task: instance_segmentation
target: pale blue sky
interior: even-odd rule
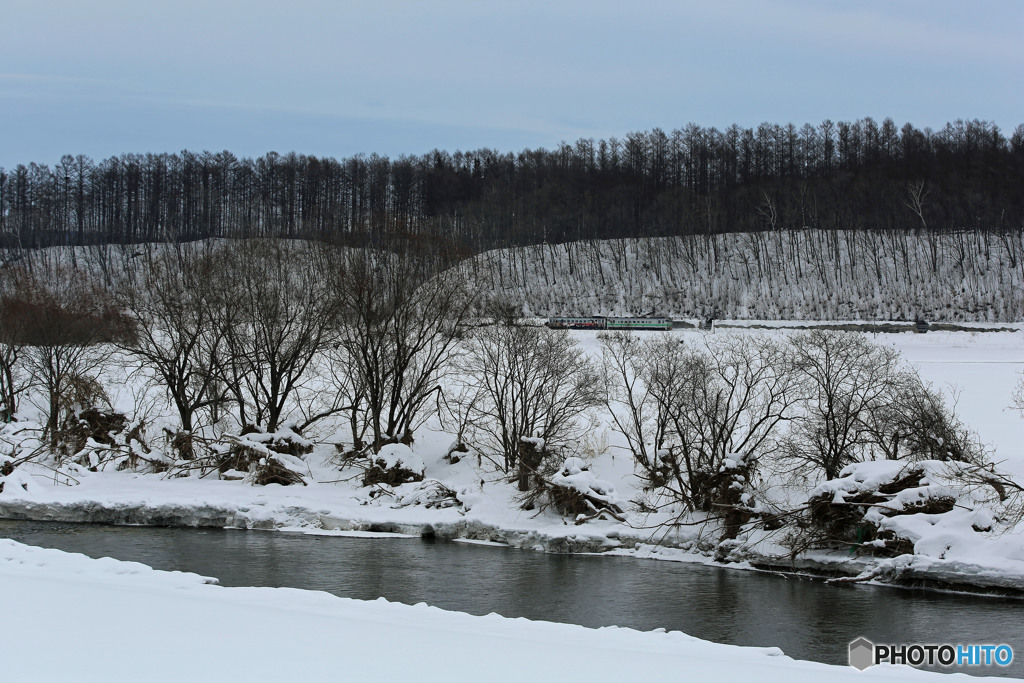
[[[1024,1],[873,0],[849,2],[819,0],[657,1],[433,1],[223,0],[0,0],[0,167],[35,161],[53,164],[64,153],[84,153],[99,159],[118,153],[229,149],[241,157],[291,151],[336,157],[375,152],[389,156],[484,147],[513,151],[660,127],[668,131],[692,121],[705,126],[857,119],[867,116],[936,127],[960,117],[992,120],[1008,132],[1024,120]]]

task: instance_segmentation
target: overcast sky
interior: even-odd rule
[[[670,131],[691,121],[706,126],[849,120],[870,116],[937,128],[956,118],[994,120],[1007,133],[1024,121],[1024,7],[1022,0],[871,0],[607,1],[599,0],[494,1],[200,0],[0,0],[0,167],[33,161],[52,164],[63,154],[87,154],[98,160],[118,153],[229,149],[241,157],[291,151],[336,157],[375,152],[386,156],[485,147],[506,151],[552,146],[584,137],[605,138],[657,127]]]

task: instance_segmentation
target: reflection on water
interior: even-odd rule
[[[697,565],[613,557],[559,555],[413,539],[364,539],[253,531],[153,528],[0,521],[0,535],[30,544],[144,563],[159,569],[189,571],[218,578],[225,586],[286,586],[327,591],[345,597],[428,604],[478,615],[494,612],[507,616],[599,626],[615,625],[645,630],[664,628],[715,641],[740,645],[777,646],[792,657],[845,665],[847,643],[860,635],[878,643],[1007,643],[1015,649],[1016,660],[1010,668],[986,667],[963,671],[976,674],[1024,676],[1024,601],[863,586],[830,586],[816,581]]]

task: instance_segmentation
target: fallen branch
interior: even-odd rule
[[[622,516],[609,508],[602,508],[597,510],[590,515],[578,515],[573,524],[579,525],[596,518],[600,518],[602,515],[607,514],[622,523],[626,523],[626,519]]]

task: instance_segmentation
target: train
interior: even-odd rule
[[[616,317],[593,316],[589,317],[553,317],[548,319],[545,325],[553,329],[580,329],[603,330],[671,330],[673,326],[672,320],[664,317]]]

